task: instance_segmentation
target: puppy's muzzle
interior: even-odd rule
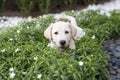
[[[65,40],[61,40],[60,43],[61,47],[58,48],[59,50],[63,52],[64,50],[65,52],[66,41]]]
[[[60,43],[61,46],[65,46],[66,45],[66,41],[65,40],[61,40]]]

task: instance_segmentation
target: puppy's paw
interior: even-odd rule
[[[76,49],[75,43],[72,39],[69,46],[70,49]]]
[[[69,45],[69,48],[75,50],[76,48],[76,46],[75,45],[71,45],[70,47]]]

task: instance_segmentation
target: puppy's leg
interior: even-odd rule
[[[47,46],[50,47],[55,47],[55,45],[52,41],[50,44],[49,42]]]
[[[70,49],[76,49],[75,43],[74,40],[71,40],[69,46]]]

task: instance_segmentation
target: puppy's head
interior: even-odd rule
[[[57,22],[53,24],[52,24],[45,30],[44,35],[44,36],[55,44],[55,46],[57,46],[62,52],[65,48],[66,47],[67,47],[72,39],[73,39],[76,34],[76,30],[77,32],[76,28],[75,28],[69,23],[64,22],[60,21],[58,22]]]

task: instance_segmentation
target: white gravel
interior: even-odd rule
[[[101,12],[99,13],[103,14],[107,14],[105,15],[110,16],[110,13],[108,13],[112,10],[117,9],[115,10],[120,10],[120,0],[112,0],[109,2],[107,2],[103,4],[94,5],[96,4],[90,5],[86,8],[81,11],[94,10],[98,10],[98,8]],[[0,17],[0,29],[8,27],[12,27],[15,26],[20,22],[27,20],[30,20],[28,21],[32,20],[32,17],[25,18],[19,17],[10,17],[2,16],[4,17]]]
[[[115,10],[120,10],[120,0],[111,0],[110,2],[106,2],[103,4],[99,4],[97,5],[93,4],[88,6],[87,8],[83,9],[83,11],[92,10],[100,10],[101,12],[99,13],[103,14],[107,14],[105,15],[110,16],[110,11]]]
[[[12,27],[18,25],[19,22],[24,22],[22,21],[28,20],[28,21],[32,20],[32,17],[31,16],[26,18],[20,17],[15,16],[17,17],[10,17],[2,16],[4,17],[0,17],[0,29],[8,27]]]

